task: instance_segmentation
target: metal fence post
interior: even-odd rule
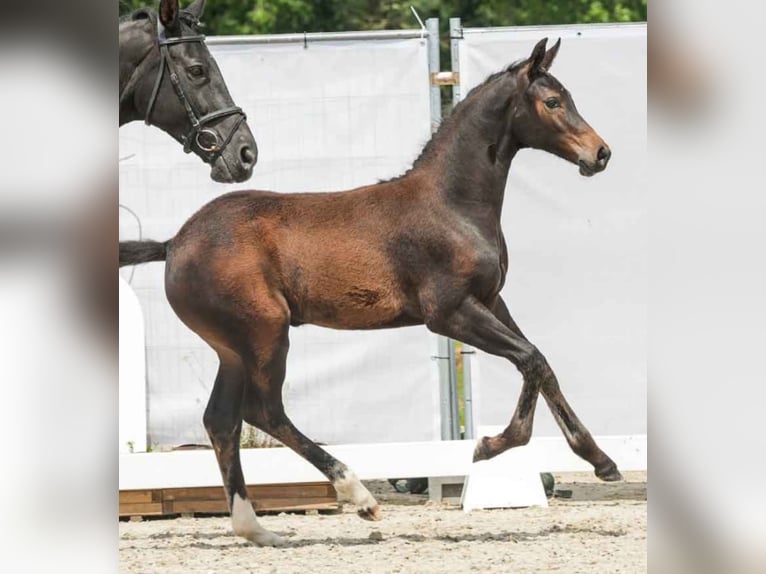
[[[474,429],[473,410],[472,391],[471,358],[475,353],[473,349],[467,345],[463,344],[462,348],[463,370],[463,385],[465,425],[464,438],[469,439],[474,438]]]
[[[462,348],[464,414],[465,418],[464,423],[464,439],[474,438],[474,426],[472,392],[471,363],[471,356],[476,353],[469,346],[464,344]],[[461,18],[450,18],[449,23],[450,37],[451,69],[455,80],[452,86],[452,104],[453,108],[458,105],[461,99],[459,47],[463,34]]]
[[[441,111],[441,96],[440,87],[432,82],[431,78],[440,71],[439,32],[439,18],[431,18],[426,20],[426,27],[428,34],[428,53],[430,96],[431,133],[435,133],[438,128],[442,118]]]
[[[461,94],[459,78],[460,67],[459,56],[459,42],[462,38],[462,26],[460,18],[450,18],[450,37],[451,59],[451,69],[457,80],[452,87],[452,102],[453,108],[460,102]]]
[[[438,336],[436,359],[439,361],[439,398],[441,422],[441,440],[451,440],[459,437],[455,430],[459,423],[453,403],[456,403],[456,391],[453,386],[455,376],[453,342],[444,336]],[[439,33],[439,18],[431,18],[426,20],[426,27],[428,34],[428,59],[430,94],[431,134],[435,133],[441,121],[441,93],[440,88],[433,80],[434,76],[440,72]]]
[[[450,397],[449,405],[450,409],[452,439],[461,439],[459,411],[459,397],[457,385],[457,364],[455,352],[455,341],[448,338],[448,352],[450,371],[449,385]]]
[[[439,370],[439,400],[441,440],[451,440],[455,438],[453,429],[455,425],[452,414],[452,402],[455,396],[451,391],[451,382],[453,369],[450,359],[450,348],[452,345],[451,341],[447,337],[437,336],[437,353],[435,358],[438,362]]]

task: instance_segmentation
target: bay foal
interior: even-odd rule
[[[443,124],[406,175],[387,182],[338,193],[280,194],[261,191],[238,191],[215,199],[190,218],[174,238],[166,242],[129,242],[120,244],[120,265],[166,260],[166,291],[170,304],[184,323],[210,344],[220,357],[220,367],[204,418],[222,473],[236,533],[260,545],[280,544],[278,537],[259,526],[247,496],[238,454],[242,419],[282,441],[318,468],[334,485],[341,500],[355,503],[362,518],[377,520],[381,515],[378,503],[348,468],[302,434],[285,414],[282,397],[290,327],[308,323],[338,329],[374,329],[424,324],[431,330],[507,359],[524,375],[520,398],[507,428],[498,436],[480,439],[473,460],[487,459],[529,441],[538,394],[542,393],[573,451],[593,465],[596,475],[607,482],[622,478],[614,462],[599,448],[566,401],[544,356],[522,333],[499,294],[507,274],[507,250],[499,220],[511,159],[525,146],[549,151],[579,166],[580,173],[588,177],[606,168],[611,150],[579,114],[569,93],[548,71],[561,43],[546,50],[546,39],[536,45],[530,57],[494,75],[472,91]]]

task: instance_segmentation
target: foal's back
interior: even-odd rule
[[[194,285],[201,300],[227,301],[230,306],[242,300],[242,311],[254,300],[274,299],[276,306],[283,302],[292,325],[307,323],[342,329],[364,329],[415,324],[423,321],[420,281],[411,276],[412,269],[428,270],[429,259],[442,257],[437,246],[444,241],[446,218],[441,202],[435,201],[427,180],[415,176],[344,192],[328,193],[280,194],[261,191],[234,192],[215,199],[190,218],[170,244],[166,270],[166,285],[170,301],[183,298],[174,296]],[[216,291],[201,296],[207,289]]]

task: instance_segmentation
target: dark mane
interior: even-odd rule
[[[475,87],[467,94],[466,99],[475,91],[479,88],[488,84],[508,73],[516,72],[527,60],[523,58],[514,62],[508,66],[504,69],[489,75],[483,82]]]
[[[379,183],[383,183],[396,181],[404,177],[423,163],[433,156],[434,150],[437,142],[441,140],[443,136],[454,122],[457,114],[465,108],[467,103],[485,87],[491,84],[508,73],[516,72],[527,60],[523,58],[514,62],[502,70],[491,74],[480,84],[471,89],[468,93],[454,108],[448,117],[443,119],[439,125],[438,129],[433,134],[411,166],[401,175],[385,180],[379,180]]]

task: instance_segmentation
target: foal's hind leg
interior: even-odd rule
[[[561,429],[571,449],[579,456],[593,465],[597,476],[605,481],[612,481],[621,480],[622,476],[611,458],[600,449],[590,433],[574,412],[563,395],[556,377],[544,357],[540,354],[541,359],[544,364],[540,389],[558,425]],[[498,297],[493,313],[502,322],[518,336],[527,340],[511,316],[502,298]]]
[[[330,480],[338,494],[339,501],[350,502],[357,506],[360,517],[369,520],[380,520],[381,512],[378,503],[350,469],[321,448],[299,431],[285,413],[282,396],[282,390],[286,369],[286,359],[289,346],[288,332],[289,326],[289,311],[284,303],[278,301],[268,302],[260,300],[259,304],[261,312],[254,317],[252,337],[252,350],[246,362],[246,379],[242,413],[246,421],[274,437],[306,459]]]
[[[226,495],[231,514],[233,529],[236,534],[262,546],[276,546],[282,544],[282,539],[259,525],[251,503],[248,498],[240,461],[239,450],[242,421],[241,410],[242,395],[244,388],[244,373],[240,359],[232,354],[219,353],[220,365],[212,393],[203,418],[205,426],[214,448],[222,476]]]

